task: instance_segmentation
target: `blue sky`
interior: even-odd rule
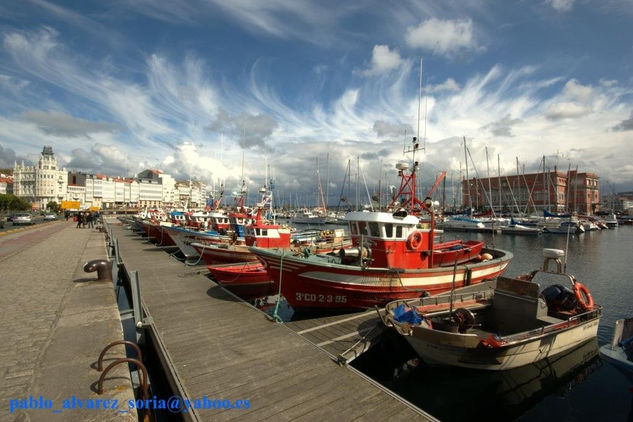
[[[525,171],[537,171],[544,155],[547,166],[599,173],[603,190],[633,190],[633,0],[442,1],[422,1],[198,0],[185,2],[140,0],[51,2],[42,0],[1,2],[0,13],[0,166],[12,166],[15,160],[35,161],[44,145],[51,145],[60,163],[70,169],[126,176],[147,168],[157,168],[183,179],[194,177],[208,183],[224,181],[229,189],[237,185],[244,157],[244,172],[252,191],[263,183],[267,163],[276,178],[280,195],[299,194],[298,202],[313,202],[318,157],[323,184],[329,174],[330,201],[336,204],[348,160],[359,160],[362,175],[372,191],[379,178],[394,184],[394,164],[403,158],[403,143],[417,131],[419,61],[424,60],[421,135],[426,134],[426,151],[419,155],[425,185],[432,185],[438,172],[446,169],[450,187],[464,168],[463,136],[470,150],[469,174],[487,175],[486,149],[492,176],[497,174],[498,155],[502,174],[516,173],[516,157]]]

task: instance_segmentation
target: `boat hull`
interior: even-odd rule
[[[599,317],[556,332],[534,337],[517,343],[499,347],[486,347],[482,345],[476,335],[470,334],[463,335],[452,333],[444,335],[452,337],[452,344],[447,344],[437,338],[443,334],[431,329],[420,327],[414,327],[411,335],[404,336],[417,353],[428,365],[453,366],[484,370],[503,370],[515,368],[534,363],[559,354],[576,347],[596,337],[599,323]],[[469,342],[472,347],[463,346]],[[464,340],[462,344],[457,344],[460,340]]]
[[[261,297],[274,295],[278,293],[278,282],[275,283],[268,274],[263,265],[259,262],[243,262],[245,263],[215,265],[207,266],[214,280],[223,287],[244,299],[249,300]]]
[[[163,228],[169,235],[176,245],[187,259],[199,256],[198,253],[191,244],[195,242],[203,244],[210,244],[226,242],[230,239],[225,236],[221,236],[216,233],[210,232],[198,232],[179,227],[172,227]]]
[[[257,257],[248,250],[249,247],[237,245],[239,246],[225,244],[213,245],[203,245],[196,243],[191,244],[204,261],[206,265],[211,265],[225,263],[236,263],[248,261],[257,261]]]
[[[364,268],[356,266],[336,264],[319,257],[302,258],[285,253],[256,248],[250,248],[263,263],[272,280],[279,280],[281,275],[281,290],[286,299],[294,309],[309,308],[365,308],[380,306],[397,299],[409,299],[427,295],[439,294],[450,290],[454,281],[457,288],[494,278],[502,273],[513,256],[510,252],[494,251],[498,257],[492,260],[453,267],[441,267],[417,270],[397,270],[385,268]]]

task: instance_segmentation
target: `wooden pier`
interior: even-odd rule
[[[348,364],[376,343],[385,327],[375,310],[366,311],[343,315],[337,315],[287,322],[287,326],[313,344],[326,352],[334,360],[342,364]]]
[[[328,340],[306,341],[307,334],[317,337],[327,318],[311,326],[272,323],[264,313],[218,286],[196,269],[170,257],[122,224],[111,222],[109,227],[112,237],[117,239],[118,252],[126,271],[138,271],[142,301],[146,314],[146,326],[150,329],[172,378],[172,388],[185,399],[194,400],[206,397],[210,400],[248,401],[249,409],[192,409],[182,415],[189,420],[321,420],[334,417],[343,419],[434,420],[431,416],[397,396],[351,367],[338,365],[331,358],[344,352],[341,344],[327,353],[324,349],[336,343],[322,344]],[[364,317],[357,314],[344,321],[327,325],[331,329]],[[352,333],[343,328],[339,337]]]

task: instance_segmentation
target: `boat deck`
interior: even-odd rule
[[[206,397],[212,400],[249,400],[249,409],[193,409],[182,416],[191,420],[284,420],[297,419],[320,420],[334,417],[349,420],[359,418],[375,420],[435,420],[431,416],[390,392],[351,367],[338,365],[330,359],[337,351],[327,353],[314,345],[325,342],[306,341],[307,334],[318,336],[319,330],[307,323],[303,327],[272,323],[264,313],[228,292],[194,269],[170,257],[121,224],[110,222],[111,233],[118,241],[119,254],[127,271],[138,271],[144,308],[151,317],[151,324],[158,337],[164,360],[183,398],[193,400]],[[330,324],[330,331],[342,325]],[[296,333],[296,329],[303,332],[303,336]]]

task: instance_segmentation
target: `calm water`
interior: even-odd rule
[[[587,233],[569,238],[567,270],[589,288],[596,303],[604,306],[597,341],[546,362],[493,374],[472,370],[432,368],[415,361],[415,354],[404,340],[390,334],[387,341],[356,361],[355,366],[406,399],[443,421],[500,420],[541,421],[549,420],[566,421],[632,421],[633,393],[629,390],[631,386],[621,374],[610,365],[601,361],[597,353],[598,346],[610,342],[614,320],[633,314],[633,279],[631,272],[633,261],[633,226],[622,226],[616,229]],[[514,276],[531,271],[542,265],[542,248],[566,249],[566,235],[551,235],[539,236],[494,236],[495,247],[514,252],[514,258],[505,272],[506,276]],[[446,233],[446,240],[458,237],[484,240],[490,246],[492,236],[472,233]]]

